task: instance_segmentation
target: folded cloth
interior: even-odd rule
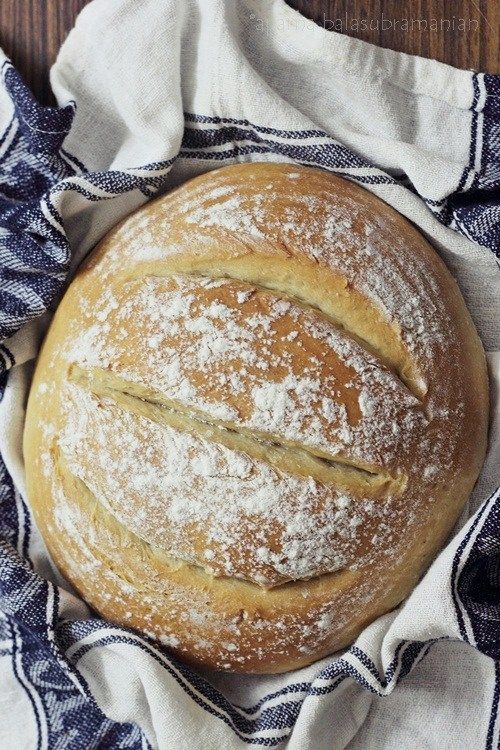
[[[371,46],[315,26],[278,0],[95,0],[81,13],[52,70],[51,81],[60,108],[42,108],[34,101],[9,61],[2,57],[3,85],[0,90],[0,345],[1,379],[0,430],[0,748],[162,748],[215,750],[256,745],[302,750],[444,748],[448,749],[497,748],[500,728],[500,413],[498,405],[500,370],[500,279],[494,253],[500,254],[500,76],[478,74]],[[192,671],[157,642],[94,617],[52,566],[26,504],[21,443],[26,395],[38,345],[65,283],[83,256],[114,223],[162,189],[167,190],[194,175],[230,162],[287,161],[320,167],[360,183],[409,218],[430,240],[457,279],[487,351],[491,374],[493,414],[488,458],[469,505],[449,543],[405,603],[369,626],[350,649],[299,671],[280,676],[248,677]]]

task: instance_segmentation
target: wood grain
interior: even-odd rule
[[[331,28],[385,47],[433,58],[460,67],[500,73],[500,25],[500,0],[287,0],[288,4],[326,28]],[[89,0],[0,0],[0,44],[13,61],[38,99],[44,103],[53,103],[48,77],[49,70],[57,55],[58,50],[74,23],[75,17]]]
[[[354,0],[286,0],[290,5],[321,25],[384,47],[435,59],[460,68],[474,69],[492,73],[500,73],[500,0]]]
[[[59,48],[74,24],[78,12],[87,4],[89,0],[0,0],[0,45],[13,62],[37,98],[43,103],[54,103],[49,82],[49,70],[56,58]]]

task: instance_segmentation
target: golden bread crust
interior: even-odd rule
[[[282,164],[246,164],[215,170],[146,205],[108,234],[76,275],[55,314],[38,360],[28,403],[24,443],[29,501],[55,563],[88,602],[107,618],[152,634],[194,664],[243,672],[280,672],[302,666],[349,644],[370,621],[397,605],[409,592],[449,534],[477,478],[485,454],[488,404],[484,350],[454,280],[426,240],[399,214],[359,186],[319,170]]]

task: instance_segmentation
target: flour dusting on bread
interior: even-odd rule
[[[143,207],[103,240],[76,276],[54,317],[36,369],[28,406],[24,444],[29,498],[50,551],[61,571],[98,612],[114,621],[139,629],[197,665],[246,672],[276,672],[300,667],[351,643],[366,625],[401,602],[443,544],[474,484],[484,455],[487,423],[487,385],[483,351],[454,281],[424,238],[390,207],[356,185],[322,171],[281,164],[247,164],[216,170]]]

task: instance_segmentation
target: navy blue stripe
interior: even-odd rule
[[[478,512],[471,526],[458,547],[453,559],[451,575],[450,580],[451,592],[459,627],[460,633],[465,642],[469,642],[461,609],[455,591],[457,579],[458,567],[460,563],[463,552],[484,514],[491,500],[496,493],[493,493]]]
[[[164,160],[159,161],[136,167],[130,168],[144,171],[156,171],[168,169],[168,167],[172,165],[176,158],[175,156]]]
[[[153,186],[153,187],[148,186],[150,185],[144,185],[144,186],[140,188],[141,192],[149,199],[155,197],[158,191],[158,187]]]
[[[397,667],[400,666],[398,681],[408,674],[416,662],[420,660],[423,655],[428,652],[430,646],[439,640],[444,640],[444,637],[427,642],[419,642],[421,641],[410,642],[402,641],[396,650],[394,659],[387,671],[384,678],[380,678],[378,671],[367,655],[363,651],[363,660],[360,660],[376,680],[379,684],[379,689],[370,684],[350,663],[341,659],[331,665],[331,673],[341,669],[346,672],[367,689],[371,692],[378,695],[383,695],[383,691],[387,688],[394,674]],[[404,652],[400,664],[399,658],[403,645],[408,646]],[[354,648],[359,651],[354,645],[350,650]]]
[[[186,158],[212,159],[218,161],[252,153],[278,153],[295,162],[307,164],[312,163],[316,166],[325,168],[331,171],[335,168],[339,170],[360,168],[371,169],[371,164],[328,136],[324,131],[276,131],[270,128],[260,127],[246,121],[223,118],[209,118],[212,123],[231,123],[218,128],[202,129],[185,128],[179,156]],[[366,182],[395,184],[395,180],[381,172],[379,175],[363,178]],[[293,140],[295,143],[284,143],[271,139],[261,137],[260,133],[275,133]],[[312,135],[323,138],[325,142],[318,144],[297,144],[296,141]],[[203,149],[227,144],[229,148],[224,151],[204,154]],[[242,141],[250,141],[256,145],[248,147],[237,145]],[[197,123],[200,119],[193,115],[185,115]],[[245,124],[250,130],[243,129],[239,124]]]
[[[304,166],[317,166],[329,171],[349,178],[363,184],[396,184],[394,180],[386,175],[361,175],[354,172],[345,172],[340,165],[320,163],[313,153],[310,160],[302,160],[301,153],[305,147],[291,147],[281,150],[281,154],[288,150],[291,152],[286,154],[287,157],[295,162]],[[246,156],[256,154],[276,154],[277,150],[273,148],[264,146],[237,146],[223,152],[187,151],[181,150],[179,153],[179,158],[188,159],[199,159],[205,161],[214,161],[218,162],[236,159],[241,156]]]
[[[468,165],[464,170],[457,186],[456,191],[457,192],[462,192],[472,170]]]
[[[347,674],[372,692],[381,695],[383,690],[387,687],[397,668],[400,668],[398,680],[404,677],[412,669],[413,665],[427,653],[431,645],[438,640],[446,640],[446,637],[428,642],[413,642],[403,641],[398,645],[393,660],[385,673],[385,677],[381,678],[374,664],[364,652],[357,647],[351,647],[351,650],[369,670],[379,684],[379,688],[372,686],[353,665],[341,658],[326,667],[317,675],[316,679],[330,680],[337,675],[343,678]],[[251,713],[259,709],[268,701],[291,693],[304,692],[309,696],[315,696],[324,695],[332,691],[333,686],[313,687],[311,683],[296,683],[288,686],[282,690],[266,695],[254,706],[248,708],[235,706],[228,702],[206,682],[200,678],[181,662],[169,655],[167,658],[171,660],[187,682],[191,684],[209,700],[234,717],[234,708],[238,708],[247,713]],[[86,622],[81,632],[76,634],[76,638],[83,638],[91,632],[97,632],[102,626],[97,620],[89,628]],[[406,647],[401,660],[400,656],[404,645]],[[235,722],[240,719],[236,715]]]
[[[381,678],[374,664],[364,652],[357,647],[350,649],[369,670],[379,684],[379,689],[370,685],[355,667],[343,659],[334,662],[317,675],[317,679],[330,680],[338,674],[339,678],[333,686],[314,687],[309,683],[296,683],[288,686],[282,690],[264,696],[255,706],[249,707],[234,706],[228,702],[206,682],[200,678],[187,667],[170,656],[165,658],[171,659],[185,680],[198,690],[204,697],[214,703],[222,710],[231,715],[235,723],[239,723],[241,717],[234,713],[235,708],[247,713],[252,713],[261,708],[267,701],[298,692],[303,692],[310,696],[317,696],[324,695],[332,691],[347,674],[372,692],[380,695],[388,685],[398,667],[399,671],[398,680],[403,678],[412,668],[414,664],[425,656],[435,641],[447,639],[442,638],[427,642],[401,642],[397,647],[394,658],[385,673],[385,677]],[[91,632],[97,632],[102,626],[98,620],[91,623],[84,623],[80,633],[75,634],[77,638],[83,638]],[[272,721],[274,713],[270,711],[266,716]],[[113,636],[102,636],[103,639],[108,638],[112,640]],[[279,713],[279,706],[272,710]],[[138,645],[136,641],[132,641],[132,645]],[[403,645],[407,648],[402,652]]]
[[[283,696],[295,693],[306,692],[310,689],[312,683],[305,682],[300,683],[294,683],[272,693],[267,694],[255,704],[251,706],[244,706],[240,704],[231,704],[235,708],[245,713],[250,714],[254,713],[260,709],[265,703],[280,697]]]
[[[194,675],[187,677],[179,667],[178,661],[170,656],[162,659],[145,641],[125,635],[104,635],[97,641],[91,644],[85,644],[73,654],[72,659],[75,663],[87,653],[95,648],[117,643],[122,643],[140,648],[162,665],[191,698],[199,705],[225,721],[243,740],[242,732],[249,734],[259,731],[262,719],[252,720],[236,711],[234,706],[212,687],[200,679],[193,679]],[[263,715],[280,712],[292,706],[297,706],[300,711],[302,702],[284,702],[277,706],[263,711]],[[265,727],[276,729],[294,726],[296,715],[290,723]],[[220,714],[204,701],[209,701],[225,714]],[[181,679],[169,662],[175,665],[176,670],[181,673],[183,679]],[[192,688],[201,693],[202,697],[194,695]],[[298,712],[287,710],[288,714]]]
[[[97,643],[89,645],[83,646],[74,654],[72,658],[75,662],[81,658],[86,653],[97,646],[103,646],[110,644],[123,643],[127,645],[132,645],[144,651],[158,662],[174,679],[178,684],[190,697],[195,703],[212,715],[221,720],[235,732],[240,739],[250,744],[255,744],[268,747],[273,747],[283,742],[285,738],[282,736],[278,738],[261,738],[245,737],[241,732],[246,730],[238,729],[230,718],[204,702],[199,696],[194,693],[176,673],[168,663],[161,659],[154,651],[147,647],[146,642],[138,641],[126,636],[116,636],[114,635],[105,637]],[[249,723],[243,717],[237,716],[238,723]],[[284,726],[293,726],[296,720],[296,716],[290,725],[285,724]],[[275,729],[280,727],[271,727]]]
[[[52,204],[50,200],[46,200],[45,203],[49,212],[52,217],[60,226],[64,228],[64,225],[62,217]],[[48,219],[44,215],[43,219],[44,218],[47,223],[48,227],[47,227],[53,236],[54,240],[59,241],[58,244],[61,245],[61,231],[54,227]],[[65,253],[68,259],[70,258],[69,248]]]
[[[217,692],[207,691],[208,684],[194,685],[195,681],[183,675],[184,679],[190,683],[221,710],[229,714],[234,731],[243,739],[248,742],[248,738],[242,737],[241,732],[248,734],[254,733],[262,728],[263,723],[269,728],[279,729],[287,727],[292,728],[304,701],[294,702],[290,707],[288,701],[268,710],[264,709],[258,720],[252,720],[235,713],[235,706],[229,703]],[[354,667],[342,658],[324,670],[319,676],[323,679],[333,679],[336,673],[339,678],[331,685],[316,689],[307,684],[297,684],[286,689],[264,697],[256,706],[248,709],[242,708],[247,713],[260,709],[264,702],[288,692],[306,692],[306,697],[324,695],[334,691],[348,674],[372,693],[381,695]],[[168,665],[161,660],[154,651],[141,642],[122,636],[108,635],[93,644],[82,646],[73,656],[75,662],[94,647],[116,642],[122,642],[139,647],[146,651],[162,664],[189,696],[211,713],[217,715],[210,706],[204,706],[197,697],[193,695],[188,685],[181,681]],[[417,660],[421,660],[429,651],[431,646],[440,639],[434,639],[430,642],[413,642],[404,653],[399,676],[399,680],[407,675]],[[398,660],[397,656],[388,671],[393,673]],[[402,647],[406,642],[401,642],[398,649],[398,657]],[[283,718],[283,710],[288,707],[287,715]],[[387,687],[388,677],[382,687]],[[357,649],[358,653],[365,654],[361,650]],[[219,702],[222,697],[223,705]],[[326,676],[327,671],[330,676]]]
[[[8,146],[0,157],[0,164],[7,162],[11,155],[18,145],[20,140],[20,135],[19,130],[17,130]],[[4,133],[4,140],[9,134],[9,128]],[[8,196],[5,196],[10,200]]]
[[[500,692],[500,661],[495,661],[495,679],[492,702],[490,717],[488,727],[485,750],[493,750],[493,743],[495,727],[499,714]],[[497,748],[500,747],[500,734],[499,736],[499,743],[497,743]]]
[[[0,138],[0,147],[2,146],[10,132],[11,128],[15,121],[15,114],[13,114],[11,119],[8,124],[3,134]]]
[[[61,145],[60,151],[63,155],[77,166],[80,171],[84,174],[88,172],[88,171],[82,162],[76,157],[64,148]]]
[[[185,121],[203,124],[225,124],[249,127],[259,132],[285,138],[301,139],[305,139],[313,137],[330,137],[323,131],[318,129],[300,130],[285,130],[256,125],[245,119],[226,118],[222,117],[202,115],[184,112]]]
[[[233,709],[239,709],[245,713],[253,713],[266,703],[279,697],[301,692],[314,696],[324,695],[332,690],[332,686],[312,687],[310,682],[296,683],[291,684],[278,691],[265,695],[258,703],[250,707],[239,706],[228,702],[223,696],[208,683],[194,672],[184,663],[176,659],[171,654],[167,654],[165,658],[170,659],[186,681],[191,684],[209,700],[217,704],[220,709],[231,713]],[[63,643],[66,642],[66,648],[76,641],[80,640],[109,626],[98,620],[87,620],[87,621],[67,623],[67,628],[60,629],[59,636]],[[314,679],[330,679],[324,670]],[[161,646],[155,642],[154,646],[161,651]],[[337,669],[333,676],[340,671]],[[340,675],[342,679],[346,675]],[[66,629],[72,632],[65,632]]]
[[[22,549],[22,555],[24,559],[32,569],[34,564],[29,556],[29,546],[31,535],[31,521],[30,512],[28,507],[20,493],[19,493],[19,498],[23,508],[24,517],[24,521],[23,525],[24,535]],[[16,489],[15,492],[19,492]]]
[[[273,152],[284,154],[309,154],[316,157],[321,165],[327,154],[331,163],[336,162],[337,166],[348,166],[352,168],[370,168],[363,159],[355,158],[343,147],[331,140],[320,144],[299,145],[270,140],[266,138],[262,138],[255,133],[231,127],[223,129],[211,130],[185,130],[182,142],[181,153],[187,150],[199,150],[216,146],[237,144],[243,141],[250,141],[258,145],[270,147]],[[291,156],[296,160],[301,158],[297,156]]]
[[[471,138],[469,155],[470,161],[470,170],[474,172],[474,178],[469,189],[473,189],[475,186],[479,176],[478,172],[475,169],[475,159],[477,143],[478,129],[478,116],[477,105],[479,100],[480,92],[477,73],[473,73],[472,79],[474,91],[474,96],[472,108]]]
[[[470,547],[469,553],[461,571],[457,577],[456,590],[462,608],[468,615],[473,636],[474,645],[482,652],[495,659],[500,659],[500,632],[498,625],[500,618],[500,600],[498,595],[500,584],[500,486],[490,499],[488,512]]]
[[[472,73],[473,96],[473,100],[469,109],[472,113],[471,126],[471,133],[469,147],[469,163],[463,172],[456,189],[456,192],[462,192],[465,185],[470,175],[474,170],[475,155],[477,139],[478,115],[476,108],[480,97],[480,92],[477,73]],[[469,189],[471,189],[477,179],[477,175],[476,173],[473,182]]]
[[[98,202],[111,199],[117,196],[135,189],[140,190],[149,184],[158,187],[162,186],[165,179],[166,175],[154,176],[148,177],[145,183],[145,178],[124,172],[112,171],[108,172],[92,173],[85,176],[86,181],[99,190],[109,191],[109,195],[96,195],[90,192],[81,185],[70,182],[63,182],[54,189],[58,192],[75,191],[82,195],[88,200],[92,202]],[[175,161],[175,157],[167,161],[170,165]]]
[[[16,659],[17,653],[21,654],[22,653],[17,643],[17,639],[14,625],[9,623],[11,628],[11,635],[13,644],[12,651],[12,666],[14,675],[27,695],[32,707],[35,717],[37,732],[36,750],[41,750],[41,719],[34,699],[30,691],[21,678],[17,670]]]
[[[262,131],[255,127],[250,130],[245,129],[235,125],[216,128],[207,129],[191,128],[185,128],[183,136],[182,144],[184,148],[215,147],[227,143],[250,140],[260,143],[282,143],[270,139],[262,137],[258,134]],[[328,137],[325,132],[322,136],[322,138],[340,151],[347,153],[345,148]],[[364,164],[363,160],[359,159],[359,162]],[[299,137],[292,140],[297,141]],[[310,144],[313,145],[322,145],[320,144]]]
[[[4,393],[6,385],[6,378],[9,368],[10,370],[10,365],[5,358],[5,356],[0,349],[0,403],[3,399]]]
[[[251,713],[262,708],[263,703],[281,695],[302,691],[307,693],[301,701],[285,701],[276,706],[262,710],[261,716],[255,720],[242,715],[235,710],[237,707],[227,701],[221,694],[200,678],[194,679],[195,675],[186,676],[180,668],[177,661],[171,657],[165,657],[167,664],[145,643],[126,636],[118,636],[111,635],[104,636],[95,643],[82,646],[72,657],[75,662],[91,649],[111,643],[122,642],[141,648],[162,664],[191,698],[211,713],[223,719],[244,741],[262,743],[259,738],[250,739],[242,736],[241,733],[250,734],[266,729],[293,728],[304,701],[307,697],[320,696],[332,693],[346,678],[344,671],[340,666],[337,671],[341,673],[332,685],[314,688],[309,683],[297,684],[266,696],[254,707],[240,709],[246,713]],[[228,717],[221,716],[210,707],[205,705],[197,696],[193,696],[190,686],[201,692],[205,699],[215,704],[217,708],[224,712]],[[179,679],[168,663],[171,659],[188,684]]]
[[[2,353],[4,357],[8,360],[8,364],[6,361],[6,365],[9,369],[15,365],[15,360],[14,356],[10,350],[9,350],[5,344],[0,343],[0,353]]]
[[[384,676],[382,677],[376,666],[369,656],[355,645],[351,646],[349,651],[358,658],[363,665],[377,681],[382,689],[387,688],[400,664],[407,669],[409,660],[413,662],[418,658],[423,647],[427,644],[433,645],[434,641],[424,643],[419,641],[412,642],[404,640],[399,643],[395,650],[393,659],[386,670]],[[402,662],[399,658],[404,646],[405,647]]]
[[[432,199],[428,198],[424,198],[425,203],[433,207],[439,207],[443,206],[446,202],[447,199],[445,198],[437,200]]]

